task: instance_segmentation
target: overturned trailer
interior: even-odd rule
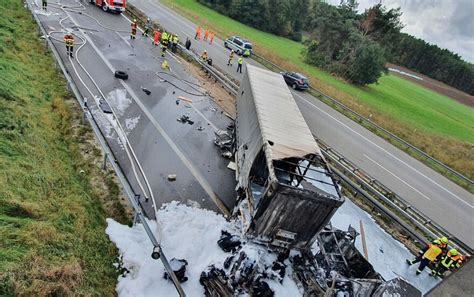
[[[336,210],[344,201],[322,154],[281,75],[264,69],[248,65],[236,99],[237,118],[235,126],[236,130],[235,157],[237,167],[236,176],[239,195],[238,210],[246,223],[247,232],[260,241],[282,248],[309,248],[316,239],[316,235],[329,221]]]

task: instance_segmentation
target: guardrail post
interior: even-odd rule
[[[104,154],[103,165],[103,170],[105,171],[107,168],[107,163],[108,153],[106,153]]]

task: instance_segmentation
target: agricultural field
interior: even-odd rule
[[[296,70],[305,74],[310,78],[312,85],[369,118],[452,167],[473,178],[474,164],[465,161],[468,157],[473,155],[472,148],[474,141],[474,108],[470,107],[451,98],[397,75],[389,74],[383,76],[377,84],[361,87],[353,85],[303,61],[301,53],[304,48],[303,44],[252,28],[220,14],[194,0],[162,0],[162,2],[185,15],[202,26],[209,28],[222,38],[235,34],[241,35],[251,40],[257,53],[286,69]]]
[[[101,151],[96,147],[92,131],[82,123],[82,112],[76,101],[67,93],[65,81],[56,68],[51,54],[45,50],[44,41],[40,41],[35,23],[21,1],[3,0],[0,4],[0,233],[0,296],[61,296],[70,295],[93,296],[114,296],[117,273],[113,265],[117,260],[117,251],[104,232],[107,217],[112,217],[123,223],[129,223],[123,206],[119,203],[120,190],[115,182],[113,172],[100,170]]]

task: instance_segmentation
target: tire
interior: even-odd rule
[[[106,11],[107,13],[108,9],[107,5],[103,4],[102,7],[102,9],[105,13]]]
[[[296,84],[292,84],[292,88],[293,90],[297,90],[297,85]]]
[[[224,42],[224,47],[227,48],[228,48],[227,42]]]
[[[128,79],[128,75],[127,73],[123,71],[118,70],[116,71],[115,72],[115,77],[123,80],[127,80]]]

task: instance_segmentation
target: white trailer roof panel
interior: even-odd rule
[[[303,157],[309,154],[321,154],[320,150],[301,113],[281,74],[270,71],[254,66],[247,64],[247,74],[249,78],[258,120],[263,140],[266,144],[267,158],[273,160],[277,160],[292,157]]]

